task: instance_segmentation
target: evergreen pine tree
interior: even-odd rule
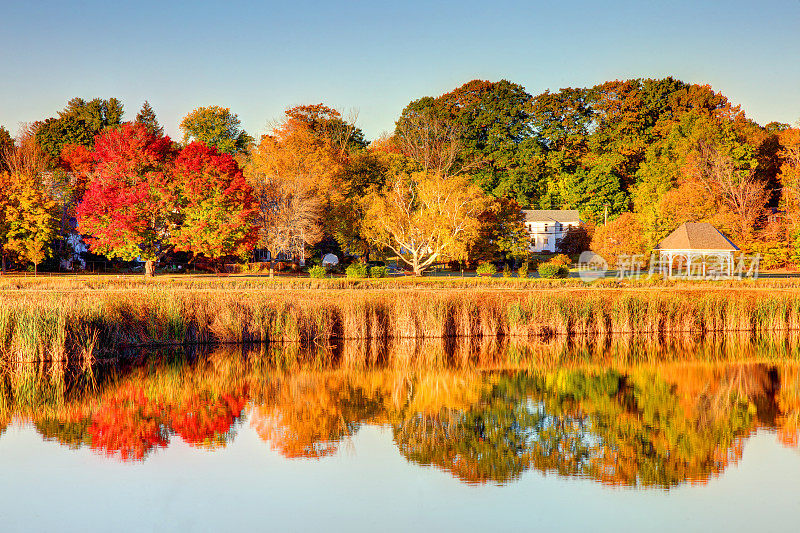
[[[144,125],[153,133],[160,136],[163,135],[163,129],[158,122],[155,113],[147,100],[145,102],[136,117],[136,122]]]

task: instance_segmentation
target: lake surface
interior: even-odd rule
[[[669,345],[626,341],[619,343],[473,346],[470,355],[454,357],[452,349],[439,343],[374,352],[374,347],[340,347],[318,353],[277,348],[245,350],[233,346],[195,354],[177,351],[143,352],[88,367],[4,364],[0,389],[0,531],[209,531],[251,529],[278,531],[539,530],[735,531],[793,529],[800,512],[800,364],[785,355],[788,344],[748,342],[688,342]]]

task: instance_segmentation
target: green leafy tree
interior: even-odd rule
[[[197,108],[186,116],[181,122],[180,127],[183,132],[183,143],[187,144],[193,140],[201,141],[208,146],[216,148],[219,152],[231,155],[248,152],[254,140],[241,127],[241,122],[236,114],[231,113],[230,109],[217,106],[210,106]]]
[[[579,210],[583,216],[594,222],[602,220],[607,209],[609,214],[620,213],[628,208],[628,196],[623,189],[617,166],[621,161],[621,157],[609,154],[593,160],[593,165],[588,169],[581,167],[565,178],[563,197],[565,206]]]
[[[39,144],[53,161],[57,162],[65,145],[79,145],[89,148],[93,147],[95,136],[102,132],[105,128],[121,124],[123,113],[123,104],[115,98],[106,100],[98,98],[88,101],[78,98],[73,98],[59,114],[58,118],[49,118],[36,126],[36,139]]]
[[[496,82],[473,80],[437,98],[425,97],[410,103],[404,110],[397,123],[396,134],[400,135],[417,115],[427,115],[453,123],[459,132],[461,149],[456,161],[456,167],[470,166],[473,181],[492,195],[512,198],[525,207],[531,204],[531,198],[536,197],[541,177],[540,167],[529,163],[536,160],[530,153],[542,149],[534,138],[528,108],[531,97],[522,86],[503,80]]]

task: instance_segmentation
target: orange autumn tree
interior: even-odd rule
[[[353,143],[364,142],[355,135],[357,131],[352,124],[343,120],[337,111],[320,104],[312,106],[299,106],[286,111],[283,121],[276,125],[271,134],[263,136],[244,172],[256,192],[259,208],[260,245],[269,249],[273,256],[282,253],[305,261],[305,245],[314,245],[322,239],[326,215],[342,197],[341,174],[348,157],[348,149]]]
[[[630,255],[645,254],[646,246],[641,226],[634,213],[626,212],[605,224],[598,225],[595,229],[591,243],[591,249],[600,255],[612,265],[617,264],[621,255]]]
[[[215,260],[226,255],[244,255],[251,250],[257,237],[256,228],[253,222],[257,206],[252,190],[232,156],[219,153],[216,149],[199,142],[193,142],[184,148],[175,160],[174,176],[177,193],[177,207],[182,214],[179,226],[172,232],[170,239],[177,250],[189,251]]]

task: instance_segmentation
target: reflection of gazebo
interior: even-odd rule
[[[687,275],[691,275],[692,260],[702,262],[702,276],[706,275],[705,258],[713,258],[719,261],[720,267],[725,267],[730,277],[733,271],[733,254],[740,249],[724,236],[710,223],[695,223],[687,222],[680,226],[655,247],[660,252],[661,265],[665,260],[669,262],[669,276],[672,276],[672,267],[674,258],[686,258]]]

